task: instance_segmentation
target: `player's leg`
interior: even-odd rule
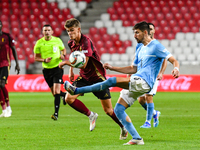
[[[96,120],[98,116],[98,114],[89,110],[85,105],[85,104],[78,99],[78,95],[79,96],[84,94],[70,95],[72,94],[67,93],[65,97],[65,98],[66,103],[68,103],[70,107],[71,107],[77,111],[89,117],[90,127],[90,131],[93,131],[96,125]],[[75,86],[80,87],[87,85],[88,84],[87,81],[80,77],[78,77],[73,83],[73,85],[77,85]]]
[[[147,103],[145,97],[145,95],[143,95],[139,97],[138,100],[138,101],[142,107],[146,110],[147,110]]]
[[[51,71],[51,74],[53,78],[52,77],[53,81],[53,87],[54,103],[55,111],[54,115],[51,116],[52,119],[56,120],[58,119],[58,115],[60,106],[60,91],[61,87],[60,89],[62,83],[63,83],[62,77],[63,75],[63,69],[58,68],[60,67],[55,67],[57,68],[53,68]]]
[[[121,130],[120,136],[120,140],[125,140],[127,138],[128,134],[128,132],[116,116],[114,110],[112,106],[111,99],[103,99],[105,100],[100,99],[101,103],[102,106],[105,113],[109,116],[120,126]]]
[[[0,117],[5,117],[6,115],[6,107],[4,95],[0,87],[0,101],[2,109],[2,114],[0,114]],[[1,79],[0,81],[1,83]]]
[[[1,99],[2,103],[2,109],[3,113],[2,113],[4,117],[10,117],[12,112],[11,109],[9,102],[8,92],[5,86],[5,85],[7,82],[7,80],[9,72],[9,67],[7,66],[0,68],[0,83],[1,95],[2,95],[1,97],[2,101]],[[6,105],[4,104],[7,104],[7,108],[6,110]]]
[[[84,93],[95,92],[102,91],[109,88],[110,87],[114,87],[116,86],[121,88],[128,89],[129,87],[130,78],[128,76],[127,78],[121,77],[112,77],[102,82],[97,83],[89,86],[79,87],[81,88],[76,88],[76,87],[71,85],[68,81],[65,81],[65,82],[64,86],[66,90],[70,93],[74,95],[75,94]]]
[[[2,88],[2,89],[4,96],[6,105],[7,117],[10,117],[12,113],[12,112],[10,104],[8,91],[6,87]]]
[[[136,98],[136,99],[135,99],[127,94],[130,92],[127,90],[123,90],[122,89],[121,94],[116,105],[114,109],[114,111],[119,120],[121,121],[124,126],[128,131],[132,137],[132,138],[129,142],[124,144],[125,145],[132,145],[136,144],[138,145],[142,145],[144,144],[143,140],[137,131],[132,123],[130,118],[129,117],[126,113],[125,110],[131,105],[132,105],[135,100],[137,100],[137,97]],[[123,96],[126,100],[126,101],[122,98]]]

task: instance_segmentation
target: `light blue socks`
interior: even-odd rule
[[[116,115],[119,120],[131,135],[134,139],[141,138],[137,131],[132,123],[133,122],[127,122],[126,119],[127,115],[125,111],[126,108],[122,105],[118,103],[117,103],[114,109],[114,111]]]

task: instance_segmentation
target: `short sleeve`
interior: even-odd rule
[[[34,53],[37,54],[41,53],[39,43],[39,41],[37,41],[34,47]]]

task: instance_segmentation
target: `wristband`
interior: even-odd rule
[[[175,67],[173,68],[179,71],[179,68],[177,67]]]
[[[45,64],[46,63],[46,59],[44,59]]]

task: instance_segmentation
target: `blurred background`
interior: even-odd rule
[[[69,38],[64,28],[64,24],[67,19],[76,18],[81,22],[82,29],[82,33],[90,37],[93,41],[101,57],[103,63],[108,62],[115,66],[126,66],[131,64],[137,42],[135,41],[132,28],[137,22],[144,21],[154,23],[156,32],[155,36],[174,56],[180,62],[180,74],[200,74],[200,70],[199,66],[200,62],[200,0],[1,0],[0,7],[0,18],[3,24],[3,31],[11,34],[16,42],[15,44],[21,69],[21,74],[42,74],[42,64],[34,61],[33,48],[36,41],[42,37],[41,29],[44,24],[51,24],[54,31],[54,36],[60,37],[66,46],[67,52],[66,59],[68,59],[70,52],[67,43]],[[14,58],[12,58],[10,74],[17,74],[14,70],[15,65]],[[165,72],[165,74],[170,74],[173,67],[170,63]],[[64,73],[68,74],[69,67],[66,66]],[[109,75],[117,72],[106,71]],[[76,68],[74,72],[78,74],[79,70]]]

